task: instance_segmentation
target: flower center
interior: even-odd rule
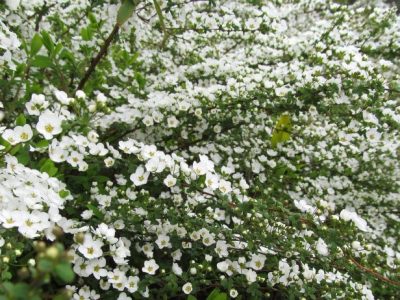
[[[50,133],[53,132],[54,128],[51,124],[46,124],[48,125],[44,125],[46,126],[44,127],[46,132]]]

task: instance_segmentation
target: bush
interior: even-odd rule
[[[399,297],[400,248],[399,244],[400,154],[399,130],[400,118],[400,20],[394,9],[378,1],[358,1],[354,4],[315,0],[236,1],[196,0],[164,1],[112,0],[80,1],[6,0],[0,7],[0,277],[0,299],[210,299],[394,299]]]

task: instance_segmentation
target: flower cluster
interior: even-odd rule
[[[138,1],[8,0],[0,4],[0,276],[0,297],[14,298],[14,286],[26,281],[26,298],[42,293],[42,298],[73,299],[160,299],[188,297],[192,299],[276,299],[394,299],[398,293],[400,260],[399,236],[400,174],[400,20],[394,8],[380,1],[322,1],[318,0],[246,1],[239,0],[207,1]],[[57,276],[57,284],[51,285],[50,276]],[[62,292],[56,291],[64,283]]]

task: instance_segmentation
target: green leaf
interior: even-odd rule
[[[49,176],[53,176],[57,174],[58,168],[56,167],[55,166],[53,161],[49,159],[47,159],[43,164],[40,169],[41,172],[45,172],[49,174]]]
[[[92,13],[89,13],[88,16],[90,23],[95,24],[97,24],[96,16]]]
[[[187,299],[188,300],[197,300],[197,298],[191,295],[189,295]]]
[[[59,193],[59,194],[61,198],[65,198],[70,195],[70,192],[67,190],[61,190]]]
[[[43,148],[48,147],[49,143],[49,141],[47,140],[43,140],[39,141],[38,143],[36,143],[35,147],[38,148]]]
[[[54,42],[53,42],[51,37],[50,36],[46,31],[41,31],[42,39],[44,45],[50,54],[53,52],[54,48]]]
[[[146,80],[141,73],[137,72],[135,72],[135,78],[139,85],[139,88],[142,89],[145,87],[146,81]]]
[[[8,295],[0,295],[6,297],[2,299],[24,300],[29,298],[30,288],[28,284],[24,283],[18,283],[14,284],[10,282],[4,282],[0,287],[2,287],[6,293]]]
[[[22,126],[26,124],[26,119],[24,115],[25,114],[20,114],[16,119],[16,125],[18,126]]]
[[[51,272],[53,268],[53,262],[50,260],[46,258],[41,258],[38,263],[38,269],[43,272]]]
[[[21,148],[21,150],[16,157],[17,157],[19,163],[26,166],[29,163],[30,159],[29,150],[24,147],[25,148]]]
[[[68,60],[72,62],[74,62],[74,57],[72,53],[68,50],[64,48],[61,52],[59,56],[59,58]]]
[[[52,61],[49,57],[40,55],[37,55],[33,61],[32,61],[31,65],[34,67],[44,68],[52,66]]]
[[[22,146],[21,144],[18,144],[14,146],[9,152],[11,155],[15,155],[20,150]]]
[[[292,125],[291,124],[291,119],[289,115],[288,114],[284,114],[280,116],[280,117],[276,123],[276,124],[271,137],[271,143],[272,147],[276,147],[279,143],[287,142],[286,141],[290,140],[290,133]]]
[[[31,43],[30,52],[31,56],[33,56],[37,54],[41,48],[43,44],[42,39],[40,35],[36,33],[32,39]]]
[[[9,271],[5,270],[1,273],[1,280],[6,281],[6,280],[10,280],[12,278],[12,274]]]
[[[89,27],[85,28],[82,28],[80,32],[80,34],[83,40],[85,41],[89,41],[91,40],[93,35]]]
[[[118,11],[117,16],[117,22],[118,26],[122,26],[132,15],[136,7],[136,4],[131,0],[123,0],[121,5]]]
[[[61,53],[59,52],[65,48],[63,46],[62,43],[59,43],[57,44],[56,44],[53,55],[53,57],[59,53]]]
[[[94,214],[97,218],[102,219],[104,217],[102,212],[95,206],[91,204],[88,204],[87,207],[88,208],[93,211]]]
[[[64,262],[60,262],[55,268],[55,273],[59,279],[60,279],[65,283],[70,283],[74,281],[75,275],[71,267],[70,263],[69,263],[65,261]]]
[[[207,298],[207,300],[227,300],[227,298],[228,298],[226,293],[221,293],[219,289],[217,288],[215,289],[211,292]]]

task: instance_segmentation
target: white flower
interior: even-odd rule
[[[30,126],[30,125],[27,124],[23,126],[17,126],[13,129],[7,129],[3,132],[2,137],[5,140],[12,145],[15,145],[22,142],[26,142],[30,140],[32,138],[33,134],[32,130]]]
[[[193,165],[193,171],[198,175],[203,175],[214,170],[214,163],[208,159],[208,157],[204,155],[200,155],[200,161],[198,162],[194,162]]]
[[[77,90],[75,94],[77,98],[82,99],[83,99],[87,96],[86,95],[82,90]]]
[[[123,293],[120,293],[117,299],[118,300],[132,300],[132,298],[128,296],[125,292],[121,292]]]
[[[142,121],[147,127],[152,126],[154,123],[154,121],[152,117],[148,115],[144,117]]]
[[[84,158],[83,154],[80,153],[76,151],[73,151],[67,158],[67,162],[73,167],[77,167],[79,165],[83,162],[83,158]]]
[[[30,101],[25,104],[25,106],[27,110],[29,115],[34,115],[39,116],[41,112],[42,111],[46,109],[49,105],[49,102],[45,100],[45,96],[41,94],[32,94]]]
[[[78,247],[78,249],[86,258],[91,259],[100,257],[103,253],[102,249],[100,248],[103,246],[103,242],[99,240],[93,240],[92,236],[90,234],[86,234],[84,240],[83,244]]]
[[[219,183],[219,190],[224,194],[228,193],[232,191],[231,183],[225,180],[221,179]]]
[[[19,143],[19,140],[15,133],[15,131],[11,129],[7,129],[3,132],[2,137],[2,138],[10,144],[13,145],[15,145]]]
[[[353,221],[356,226],[356,227],[365,232],[370,231],[370,229],[368,226],[367,222],[359,216],[358,215],[356,212],[352,212],[346,209],[343,209],[340,213],[340,218],[341,218],[346,221]]]
[[[217,269],[222,272],[225,273],[227,272],[230,267],[231,267],[232,263],[230,260],[226,259],[225,261],[220,261],[222,262],[217,263]]]
[[[6,3],[10,10],[16,10],[20,4],[20,0],[6,0]]]
[[[160,234],[157,239],[156,242],[156,243],[160,249],[166,248],[170,248],[171,246],[170,240],[169,236],[162,234]]]
[[[231,298],[236,298],[238,295],[238,291],[235,289],[231,289],[229,293]]]
[[[220,240],[216,242],[215,251],[219,257],[227,257],[229,253],[228,252],[228,246],[226,242],[227,241]]]
[[[106,224],[104,223],[100,223],[102,224],[99,224],[97,229],[95,230],[95,234],[100,237],[105,238],[110,244],[114,244],[117,243],[118,239],[116,238],[115,237],[115,229],[110,227]]]
[[[372,123],[376,125],[379,125],[379,121],[377,117],[373,114],[366,111],[363,111],[363,118],[365,122]]]
[[[253,254],[250,262],[249,263],[249,267],[255,270],[261,270],[264,266],[266,258],[265,255],[259,254]]]
[[[303,212],[312,213],[317,210],[317,209],[312,206],[308,204],[306,200],[299,200],[301,201],[294,200],[294,203],[297,208],[301,211]]]
[[[36,126],[37,131],[43,135],[45,139],[52,139],[54,135],[56,135],[62,132],[61,124],[62,120],[55,114],[49,111],[47,111],[40,115],[39,120]]]
[[[160,160],[160,157],[158,156],[154,157],[153,157],[148,160],[145,166],[147,171],[154,173],[158,173],[162,172],[165,168],[166,167],[166,163],[165,160]]]
[[[143,166],[139,166],[136,170],[135,173],[131,174],[130,179],[136,187],[137,186],[138,186],[146,184],[149,176],[150,172],[146,171],[145,170]]]
[[[219,186],[219,177],[215,174],[211,173],[207,173],[206,176],[205,185],[213,190],[217,189]]]
[[[182,275],[183,272],[181,267],[176,263],[173,263],[172,268],[173,273],[179,276]]]
[[[81,213],[81,217],[85,220],[89,220],[93,215],[93,211],[91,210],[86,210]]]
[[[138,289],[139,277],[137,276],[129,276],[127,281],[125,285],[125,286],[130,293],[133,293],[137,291]]]
[[[179,124],[179,122],[175,116],[172,116],[167,119],[167,123],[169,128],[176,128]]]
[[[151,275],[154,275],[155,273],[159,268],[158,264],[156,263],[154,259],[152,259],[144,262],[144,267],[143,265],[142,271]]]
[[[176,183],[177,179],[175,178],[170,174],[163,180],[165,181],[163,181],[166,186],[169,187],[173,187]]]
[[[319,238],[316,244],[316,248],[318,253],[323,256],[327,256],[329,255],[329,251],[326,243],[320,238]]]
[[[65,105],[66,105],[70,104],[73,99],[68,97],[68,95],[63,91],[56,90],[55,92],[54,90],[54,94],[59,102]]]
[[[186,294],[190,294],[192,292],[193,288],[191,283],[189,282],[187,283],[185,283],[182,287],[182,291]]]
[[[107,157],[104,161],[106,167],[110,167],[114,165],[115,161],[112,157]]]
[[[208,233],[203,236],[202,241],[205,246],[209,246],[215,243],[214,237],[210,234]]]
[[[92,275],[98,280],[100,280],[101,277],[106,277],[108,273],[106,268],[104,268],[106,265],[106,259],[103,257],[98,258],[100,259],[96,259],[90,260],[90,268],[93,270]]]
[[[107,98],[106,97],[103,93],[99,93],[98,95],[97,93],[96,100],[101,103],[105,103],[107,102]]]
[[[372,128],[368,130],[365,135],[371,143],[375,143],[379,141],[381,137],[381,133],[375,128]]]
[[[23,126],[17,126],[14,128],[14,132],[20,143],[21,142],[25,142],[31,139],[33,135],[33,133],[31,127],[27,124]]]
[[[245,273],[247,281],[250,283],[255,282],[257,278],[257,273],[254,271],[250,269],[247,269]]]

